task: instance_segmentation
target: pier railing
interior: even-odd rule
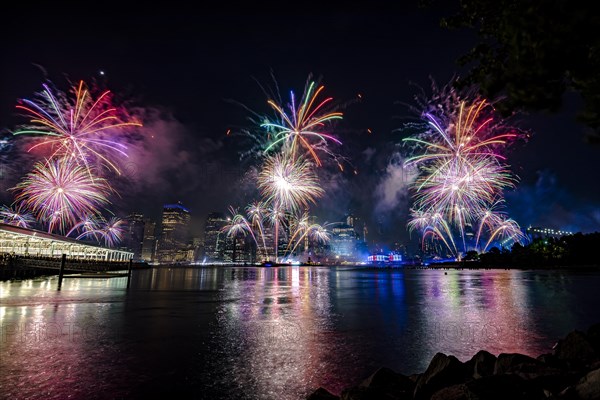
[[[60,270],[61,264],[61,258],[41,257],[6,255],[0,257],[0,268],[15,269],[35,269]],[[113,261],[97,260],[71,259],[67,258],[65,263],[64,270],[70,272],[101,272],[125,270],[129,269],[129,261]],[[134,262],[132,268],[143,268],[148,267],[147,263],[139,262]]]

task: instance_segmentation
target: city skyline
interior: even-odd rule
[[[19,144],[8,135],[24,120],[13,111],[18,98],[30,97],[47,77],[64,90],[69,86],[63,74],[73,80],[95,79],[132,105],[134,116],[144,116],[144,135],[155,135],[159,142],[125,162],[124,175],[131,177],[111,206],[122,218],[134,211],[158,219],[162,205],[180,200],[193,211],[195,236],[202,232],[205,215],[213,211],[225,211],[229,206],[244,207],[250,197],[253,164],[240,156],[249,148],[243,137],[234,134],[250,127],[248,111],[238,103],[263,114],[269,112],[267,100],[259,85],[272,85],[271,69],[284,98],[290,90],[301,91],[309,75],[320,78],[328,94],[344,105],[344,120],[335,126],[334,132],[344,144],[341,150],[358,172],[325,170],[320,177],[328,192],[311,211],[324,223],[341,219],[349,211],[361,216],[367,222],[375,240],[406,241],[410,238],[406,228],[409,201],[396,167],[401,158],[398,146],[405,134],[393,131],[417,116],[401,103],[415,107],[412,97],[419,91],[410,81],[428,90],[430,76],[441,85],[460,72],[455,59],[471,46],[472,34],[462,31],[448,31],[438,27],[442,12],[409,7],[387,15],[373,11],[362,15],[351,13],[336,16],[333,31],[322,36],[333,16],[327,14],[305,18],[319,23],[308,34],[310,39],[323,38],[323,42],[296,40],[298,31],[290,27],[285,39],[314,55],[309,61],[266,40],[267,32],[259,28],[260,15],[227,16],[227,29],[218,23],[225,17],[219,14],[186,25],[187,18],[179,16],[167,21],[149,16],[115,18],[102,40],[85,34],[57,54],[41,50],[46,39],[31,31],[6,46],[11,62],[3,65],[0,113],[5,138],[11,138],[4,153],[11,160]],[[583,127],[574,122],[573,107],[578,101],[568,96],[562,114],[521,116],[518,125],[534,133],[528,143],[517,147],[508,154],[508,162],[520,180],[515,189],[506,192],[509,213],[524,229],[531,225],[571,231],[593,231],[598,225],[599,189],[578,171],[597,172],[597,147],[583,143]],[[2,201],[8,205],[11,199],[4,189],[11,187],[21,171],[9,162],[3,162]],[[124,32],[130,32],[129,40],[141,47],[135,57],[117,58],[117,54],[126,44],[119,40]],[[67,55],[84,44],[95,51],[89,57],[72,62]],[[65,32],[60,28],[49,33],[49,39],[62,38]],[[292,16],[287,21],[298,22],[305,17]],[[263,51],[255,51],[251,43],[259,43]],[[19,43],[27,43],[31,48],[24,52]],[[170,62],[149,62],[157,57]],[[192,66],[184,65],[189,55]],[[418,28],[419,35],[408,35]]]

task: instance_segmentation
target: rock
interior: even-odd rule
[[[469,399],[502,400],[508,399],[515,400],[529,400],[546,399],[543,390],[530,385],[524,380],[518,376],[513,374],[505,374],[503,375],[494,375],[480,378],[467,383],[466,385],[468,392]]]
[[[472,378],[476,379],[487,376],[490,376],[494,374],[495,366],[497,359],[494,355],[482,349],[465,364],[472,365],[472,369],[470,369]]]
[[[593,325],[588,329],[587,334],[587,339],[594,349],[596,353],[596,355],[600,355],[600,323],[598,323]]]
[[[470,392],[465,384],[459,384],[451,386],[442,389],[433,394],[430,400],[470,400],[471,398],[469,396]]]
[[[499,375],[509,373],[520,372],[535,371],[539,363],[536,359],[519,353],[502,353],[497,358],[494,369],[494,375]]]
[[[431,361],[427,369],[418,380],[415,388],[414,395],[414,399],[429,399],[434,393],[443,388],[464,382],[465,366],[455,356],[448,356],[442,353],[437,353]]]
[[[596,355],[594,349],[588,340],[585,333],[576,330],[576,331],[571,332],[563,339],[558,342],[554,353],[558,359],[568,361],[577,364],[586,363],[594,359]]]
[[[541,364],[536,371],[523,372],[519,371],[515,372],[516,375],[524,379],[531,386],[542,390],[546,390],[552,393],[558,394],[567,387],[575,384],[581,376],[580,374],[550,367]]]
[[[341,400],[408,400],[413,398],[410,394],[406,395],[394,395],[386,393],[382,390],[378,388],[373,388],[358,386],[360,387],[354,387],[343,390],[340,396]]]
[[[550,353],[546,353],[541,355],[536,358],[539,362],[546,366],[559,369],[566,369],[567,365],[565,361],[561,360],[560,360],[554,355]]]
[[[600,369],[595,369],[586,375],[579,381],[575,387],[575,391],[580,399],[585,400],[596,400],[600,399]]]
[[[321,387],[320,387],[307,397],[307,400],[339,400],[339,397],[334,395],[327,390]]]
[[[394,396],[404,396],[409,395],[412,399],[412,393],[414,392],[415,384],[411,379],[388,368],[383,367],[364,380],[359,386],[361,387],[376,388],[380,390],[387,395]]]

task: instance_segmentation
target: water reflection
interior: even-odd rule
[[[229,348],[231,355],[237,355],[239,361],[221,366],[214,375],[229,378],[234,375],[237,389],[244,392],[250,391],[255,398],[302,398],[307,392],[307,387],[318,386],[329,374],[327,362],[337,350],[334,342],[323,340],[322,334],[332,329],[332,315],[330,311],[330,298],[329,270],[322,268],[309,268],[294,267],[286,268],[232,270],[221,292],[222,304],[220,308],[214,341],[217,347]]]
[[[495,354],[502,352],[518,352],[536,356],[543,350],[538,342],[538,337],[531,318],[531,307],[522,280],[523,271],[492,270],[490,271],[429,271],[425,273],[422,282],[428,300],[422,304],[423,320],[428,336],[426,340],[426,353],[432,356],[438,351],[453,354],[463,361],[467,360],[481,348]]]
[[[382,364],[406,374],[423,371],[433,355],[440,351],[465,360],[482,348],[494,353],[519,352],[534,356],[548,351],[553,342],[573,328],[582,329],[600,320],[600,310],[594,306],[600,274],[491,270],[470,271],[442,270],[374,270],[313,267],[249,268],[158,268],[136,273],[128,292],[125,279],[66,279],[60,292],[56,291],[57,278],[0,283],[0,388],[3,396],[22,398],[146,398],[156,396],[219,399],[299,399],[321,385],[334,392],[355,384]]]

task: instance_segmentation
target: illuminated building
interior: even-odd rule
[[[134,259],[140,259],[142,255],[143,242],[145,226],[144,217],[141,213],[132,213],[125,218],[127,225],[127,230],[124,238],[123,243],[134,255]]]
[[[402,262],[402,255],[395,253],[391,253],[389,254],[376,254],[368,256],[368,261],[373,264],[401,264]]]
[[[354,257],[358,239],[357,235],[353,227],[345,224],[342,224],[333,228],[330,243],[331,252],[336,256],[347,258]]]
[[[222,261],[225,255],[226,235],[222,230],[228,223],[228,222],[223,213],[217,212],[212,212],[207,217],[205,226],[204,243],[204,258],[206,262],[217,261]]]
[[[161,232],[158,244],[158,261],[162,263],[192,261],[189,252],[190,248],[189,237],[189,227],[191,218],[190,211],[180,202],[173,204],[166,204],[163,208]]]
[[[142,247],[141,258],[146,261],[150,262],[155,260],[155,255],[157,243],[156,236],[156,223],[149,219],[144,219],[144,229]]]
[[[527,227],[527,233],[531,239],[542,238],[547,238],[551,237],[554,238],[558,238],[569,235],[573,235],[574,233],[569,231],[557,230],[551,228],[535,227]]]

